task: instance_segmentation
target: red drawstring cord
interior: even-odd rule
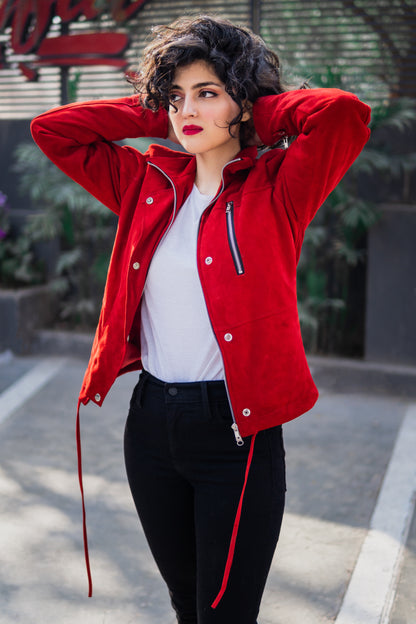
[[[234,555],[236,542],[241,516],[243,500],[248,478],[253,455],[256,433],[251,438],[250,448],[245,472],[245,476],[234,523],[222,584],[218,594],[211,606],[214,610],[217,607],[225,592],[227,586]],[[83,485],[82,468],[81,440],[80,429],[80,409],[81,401],[78,400],[77,410],[76,431],[77,452],[78,462],[78,473],[82,504],[84,550],[88,581],[88,597],[92,597],[92,578],[90,565],[86,521],[86,516]]]
[[[244,495],[248,478],[253,455],[254,445],[256,434],[254,434],[251,439],[251,443],[246,467],[244,483],[241,493],[233,528],[228,554],[223,578],[220,590],[217,596],[211,606],[214,610],[217,607],[225,592],[227,585],[233,560],[236,542],[240,520]]]
[[[88,580],[88,597],[92,597],[92,579],[89,558],[88,544],[86,520],[86,516],[83,485],[82,468],[80,422],[80,409],[81,401],[79,398],[77,407],[76,436],[78,465],[78,473],[82,504],[83,528],[84,551]]]

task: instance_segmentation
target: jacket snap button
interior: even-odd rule
[[[95,399],[98,403],[101,399],[101,396],[98,392],[95,396]]]
[[[247,417],[250,416],[251,412],[251,410],[247,408],[243,409],[242,412],[243,416]]]
[[[229,342],[232,341],[233,337],[231,333],[226,333],[224,336],[225,341]]]
[[[173,387],[170,387],[168,390],[169,395],[174,396],[175,396],[179,393],[178,392],[177,388]]]
[[[146,200],[146,203],[149,205],[151,205],[153,202],[154,201],[152,197],[148,197]]]
[[[212,257],[208,257],[205,259],[205,263],[208,265],[210,265],[213,261]]]
[[[140,263],[138,262],[134,262],[132,266],[134,267],[132,268],[136,270],[140,268]]]

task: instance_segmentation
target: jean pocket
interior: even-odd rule
[[[132,396],[131,396],[129,408],[131,410],[135,408],[141,408],[141,402],[142,392],[144,384],[144,376],[140,375],[139,379],[133,390]]]

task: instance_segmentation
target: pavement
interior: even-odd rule
[[[122,449],[122,437],[129,399],[138,374],[132,372],[118,379],[101,409],[92,404],[81,408],[85,492],[94,595],[88,599],[82,540],[81,511],[76,465],[75,422],[76,401],[87,359],[85,354],[74,346],[74,354],[60,343],[58,351],[23,357],[4,352],[0,356],[0,624],[175,624],[165,587],[154,565],[136,515],[125,476]],[[284,426],[288,488],[286,510],[280,539],[265,592],[258,624],[416,624],[416,515],[414,511],[416,483],[416,368],[310,357],[310,365],[320,391],[320,400],[310,412]]]

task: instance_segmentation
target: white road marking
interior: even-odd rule
[[[0,425],[15,411],[26,402],[29,398],[35,394],[49,381],[58,373],[67,360],[66,358],[59,358],[51,357],[41,361],[37,364],[17,381],[0,394]]]
[[[400,570],[400,566],[414,508],[416,485],[416,404],[412,404],[407,410],[398,434],[395,445],[376,504],[371,521],[369,531],[364,541],[339,612],[334,624],[387,624],[394,598]]]

